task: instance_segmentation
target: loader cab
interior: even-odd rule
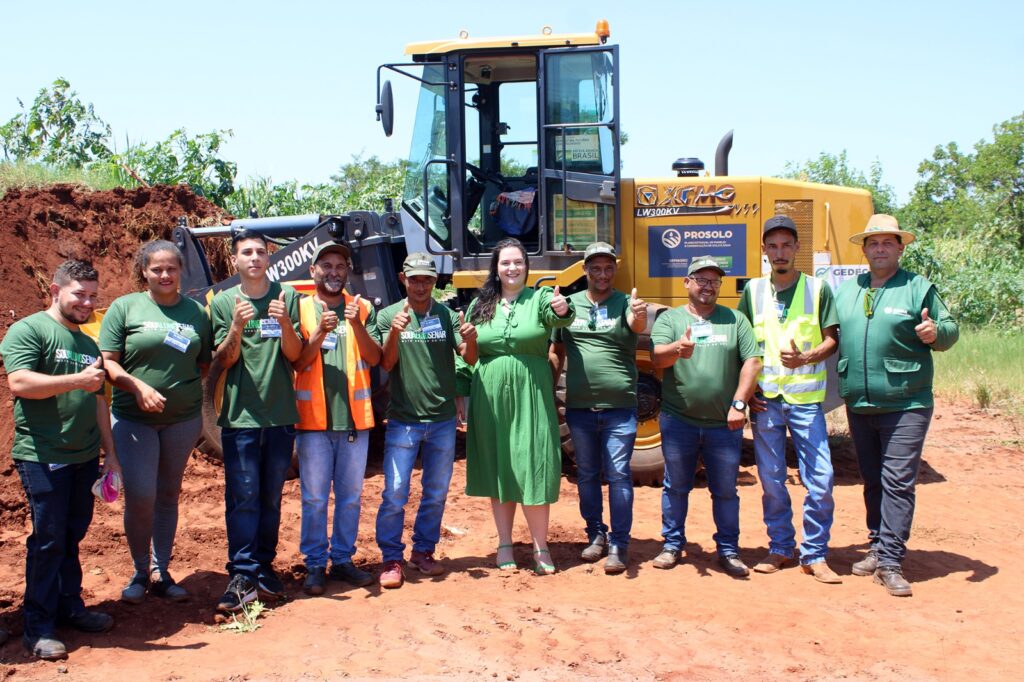
[[[586,246],[597,240],[619,243],[619,177],[618,47],[604,45],[600,34],[545,34],[539,36],[417,43],[406,47],[414,62],[382,66],[421,81],[402,200],[403,228],[411,250],[421,237],[423,248],[442,259],[451,258],[451,270],[486,270],[493,245],[510,236],[521,240],[531,255],[531,271],[560,271],[581,258]]]

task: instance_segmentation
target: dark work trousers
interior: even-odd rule
[[[84,537],[93,517],[94,497],[90,490],[98,475],[98,458],[79,464],[55,465],[19,460],[15,463],[28,499],[33,527],[32,533],[27,540],[26,583],[24,602],[24,633],[27,638],[53,635],[57,621],[84,611],[85,607],[81,597],[82,571],[79,559],[79,543]]]
[[[915,488],[925,438],[934,409],[928,408],[877,414],[857,414],[847,409],[848,420],[864,485],[864,496],[871,549],[877,552],[880,566],[901,566],[906,553],[906,543],[910,536],[916,500]]]

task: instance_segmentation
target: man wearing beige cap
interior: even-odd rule
[[[854,575],[870,575],[893,596],[910,596],[913,590],[901,571],[913,519],[916,481],[924,441],[933,411],[931,352],[948,350],[958,340],[958,328],[931,282],[898,266],[905,247],[915,239],[913,234],[900,229],[895,217],[878,213],[869,219],[865,231],[849,237],[852,243],[861,244],[870,271],[840,285],[835,300],[841,328],[838,367],[840,396],[846,401],[847,414],[862,476],[870,545],[867,555],[851,567]]]

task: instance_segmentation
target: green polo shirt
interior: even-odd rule
[[[636,408],[637,369],[635,356],[637,336],[628,326],[629,297],[616,290],[604,301],[595,305],[588,296],[586,290],[569,296],[577,315],[570,326],[552,331],[552,341],[564,345],[567,362],[566,371],[566,408]]]

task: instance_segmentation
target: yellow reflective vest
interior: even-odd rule
[[[346,350],[346,372],[349,410],[356,430],[365,430],[374,427],[370,366],[361,356],[349,320],[344,320],[346,331],[343,339]],[[326,430],[328,421],[324,382],[322,353],[318,353],[309,366],[295,373],[295,385],[296,403],[300,419],[295,427],[301,430]],[[311,338],[318,324],[316,303],[313,297],[305,297],[299,302],[300,330],[305,340]],[[370,303],[362,299],[360,309],[360,319],[364,324],[370,312]],[[347,292],[343,292],[346,306],[353,298]],[[333,391],[341,387],[331,387]]]
[[[784,367],[781,361],[781,348],[789,348],[791,339],[801,352],[806,352],[821,344],[823,338],[819,318],[821,280],[801,274],[796,284],[792,302],[783,321],[779,320],[775,297],[769,278],[758,278],[747,284],[752,287],[750,299],[753,311],[753,329],[757,340],[764,352],[763,367],[758,380],[762,393],[770,399],[780,395],[790,404],[811,404],[824,402],[826,390],[826,365],[824,361],[792,369]]]

